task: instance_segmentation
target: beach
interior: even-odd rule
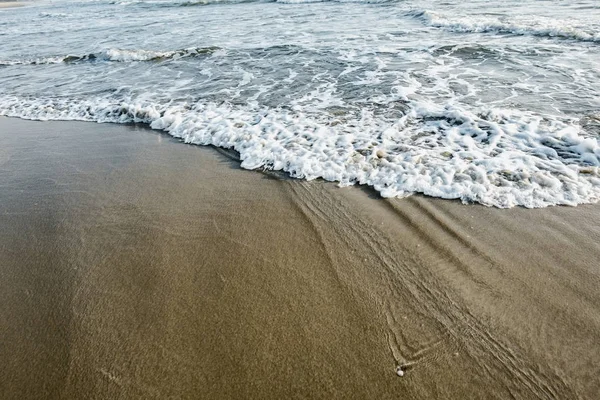
[[[0,9],[4,8],[8,8],[17,7],[23,6],[23,4],[16,1],[0,1]]]
[[[416,195],[401,199],[384,199],[364,185],[342,188],[331,182],[296,180],[276,172],[242,170],[236,152],[187,144],[141,125],[121,125],[80,122],[37,122],[1,117],[0,122],[0,278],[0,389],[3,399],[232,398],[277,399],[281,398],[532,399],[595,399],[600,391],[597,368],[600,363],[600,206],[499,209]]]

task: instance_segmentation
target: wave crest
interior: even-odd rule
[[[164,52],[147,50],[110,49],[96,53],[92,53],[83,55],[70,55],[40,58],[36,59],[8,60],[0,60],[0,66],[29,65],[40,65],[70,63],[92,62],[101,61],[119,62],[152,61],[164,61],[189,57],[195,57],[204,56],[212,54],[221,49],[218,47],[198,47]]]
[[[342,185],[363,184],[372,186],[385,197],[402,197],[417,193],[505,208],[514,206],[539,207],[562,204],[571,205],[600,201],[600,142],[574,121],[547,120],[532,114],[515,110],[485,109],[474,112],[453,105],[409,104],[403,117],[391,125],[366,111],[358,117],[311,115],[279,109],[253,109],[248,107],[208,103],[169,105],[110,99],[29,99],[6,97],[0,100],[0,115],[46,120],[75,120],[122,123],[142,122],[192,144],[232,148],[239,152],[243,167],[249,169],[261,168],[287,171],[291,176],[310,180],[317,178],[338,182]]]
[[[600,42],[600,32],[594,30],[590,28],[575,26],[567,22],[563,21],[544,18],[530,18],[526,21],[505,21],[495,18],[479,16],[451,17],[445,16],[430,10],[411,11],[409,15],[419,19],[429,26],[433,27],[446,29],[453,32],[464,33],[497,33],[502,34],[527,35],[545,37],[556,37],[558,38],[592,42]]]

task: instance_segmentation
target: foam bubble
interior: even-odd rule
[[[429,26],[446,29],[454,32],[465,33],[493,33],[555,37],[583,41],[600,42],[600,32],[589,27],[577,26],[573,22],[547,18],[539,16],[530,16],[518,18],[511,20],[504,20],[494,17],[470,15],[471,16],[449,16],[429,10],[422,10],[420,11],[413,11],[409,14],[420,19]]]
[[[417,193],[505,208],[514,206],[541,207],[560,204],[573,205],[598,201],[600,197],[600,143],[573,120],[562,120],[511,109],[493,109],[467,110],[455,105],[440,105],[423,102],[409,104],[405,116],[393,122],[385,121],[366,109],[357,117],[340,118],[323,114],[311,115],[296,111],[208,103],[168,105],[154,103],[118,102],[109,99],[79,100],[5,97],[0,102],[0,115],[46,120],[51,119],[125,123],[138,122],[149,124],[152,128],[162,130],[189,143],[235,149],[239,152],[243,167],[249,169],[261,168],[287,171],[291,176],[310,180],[318,178],[338,182],[342,185],[363,184],[372,186],[385,197],[402,197]]]
[[[113,48],[94,53],[79,55],[68,55],[38,58],[34,59],[0,60],[0,66],[29,65],[41,65],[97,61],[128,62],[151,61],[171,60],[180,58],[204,56],[212,54],[220,50],[218,47],[197,47],[170,51],[157,51],[138,49],[123,49]]]
[[[378,4],[394,2],[398,0],[276,0],[277,3],[290,4],[298,4],[319,3],[323,2],[344,3],[353,3],[374,4]]]

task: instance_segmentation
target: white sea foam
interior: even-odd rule
[[[358,3],[371,4],[388,3],[398,1],[396,0],[276,0],[277,3],[290,4],[301,4],[316,3],[327,2],[348,3]]]
[[[147,61],[168,58],[170,58],[178,54],[175,52],[163,52],[144,50],[111,49],[109,49],[101,54],[102,58],[111,61],[119,61],[123,62],[134,61]],[[185,54],[185,51],[182,53]]]
[[[201,2],[143,0],[129,6],[107,4],[108,0],[76,2],[65,1],[7,12],[2,27],[0,74],[0,114],[33,119],[64,119],[104,122],[142,122],[191,143],[236,148],[246,168],[269,168],[288,171],[293,176],[308,179],[322,178],[344,184],[370,184],[384,196],[406,196],[414,192],[501,207],[585,203],[599,200],[600,75],[595,39],[600,26],[592,13],[564,4],[529,2],[520,6],[493,3],[484,16],[465,3],[404,0],[398,6],[332,5],[290,6],[268,4],[222,7],[191,7],[183,14],[175,9],[158,12],[155,8],[205,4]],[[171,36],[156,30],[157,25],[174,25]],[[59,13],[67,15],[69,30],[56,23]],[[222,48],[187,48],[205,43],[214,44]],[[407,14],[407,9],[429,9],[434,11]],[[53,41],[58,28],[65,41]],[[453,31],[490,33],[456,35]],[[373,0],[347,0],[366,4]]]
[[[278,3],[296,4],[309,3],[319,3],[323,2],[338,3],[346,3],[369,4],[374,4],[395,3],[401,0],[274,0]]]
[[[35,59],[6,60],[0,60],[0,66],[4,66],[27,65],[50,64],[56,64],[63,63],[69,56],[59,56],[55,57],[47,57]]]
[[[134,5],[139,4],[163,7],[179,7],[198,6],[218,4],[230,4],[254,2],[259,2],[263,3],[274,2],[284,4],[303,4],[328,2],[347,3],[362,3],[369,4],[386,3],[398,1],[399,0],[206,0],[174,1],[168,1],[130,0],[125,0],[121,1],[115,1],[111,4],[124,5]]]
[[[329,1],[327,0],[276,0],[277,3],[288,4],[302,4],[315,3],[319,3]]]
[[[420,19],[429,26],[447,29],[454,32],[467,33],[492,33],[554,37],[583,41],[600,42],[600,31],[591,27],[578,25],[571,21],[546,18],[538,16],[528,16],[509,20],[485,16],[450,16],[428,10],[411,11],[410,14]]]
[[[194,144],[232,148],[239,152],[243,167],[249,169],[263,168],[287,171],[291,176],[307,179],[321,178],[348,186],[357,183],[372,186],[385,197],[406,196],[416,192],[443,198],[454,198],[496,207],[541,207],[559,204],[573,205],[598,201],[600,197],[600,146],[597,137],[592,137],[575,122],[541,117],[523,111],[496,109],[469,111],[456,106],[421,103],[411,104],[405,116],[392,123],[383,121],[366,110],[359,117],[347,119],[322,115],[312,116],[298,112],[211,104],[179,105],[120,103],[107,99],[77,101],[61,99],[26,99],[6,96],[0,102],[0,115],[47,120],[79,120],[116,123],[141,122]]]
[[[0,66],[32,65],[56,64],[77,62],[96,61],[129,62],[167,60],[186,57],[192,57],[215,53],[220,48],[214,47],[206,47],[204,48],[190,48],[164,52],[139,49],[119,49],[115,48],[109,49],[96,53],[92,53],[84,55],[68,55],[48,57],[33,59],[0,60]]]
[[[109,2],[111,4],[123,6],[138,5],[142,5],[156,7],[164,7],[168,8],[173,7],[185,7],[202,6],[218,4],[235,4],[251,2],[274,2],[277,0],[184,0],[180,1],[148,0],[117,0]]]
[[[65,13],[56,13],[44,12],[40,12],[39,15],[40,17],[45,18],[66,18],[70,16],[69,14]]]

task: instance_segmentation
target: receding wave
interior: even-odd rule
[[[25,98],[5,96],[0,99],[0,115],[43,120],[76,120],[120,123],[141,122],[190,143],[236,149],[240,154],[243,167],[249,169],[261,168],[286,171],[293,177],[308,179],[322,178],[342,185],[363,184],[372,186],[385,197],[402,197],[417,193],[499,207],[542,207],[561,204],[574,205],[600,201],[600,145],[598,138],[588,132],[576,120],[562,121],[557,118],[546,118],[522,111],[490,108],[471,111],[456,105],[435,105],[428,103],[409,103],[404,116],[391,124],[365,111],[360,117],[343,117],[335,115],[311,115],[296,111],[210,103],[180,104],[139,103],[108,98],[89,99]]]
[[[6,60],[0,60],[0,66],[27,65],[34,65],[55,64],[70,63],[93,62],[99,61],[122,62],[149,61],[162,61],[190,57],[195,57],[209,55],[220,49],[219,47],[199,47],[164,52],[147,50],[110,49],[96,53],[92,53],[83,55],[69,55],[49,57],[34,59]]]
[[[526,20],[512,21],[502,20],[498,18],[479,16],[450,17],[429,10],[411,11],[409,15],[419,19],[429,26],[446,29],[453,32],[464,33],[492,33],[549,37],[591,42],[600,42],[600,32],[589,27],[574,26],[571,22],[537,17],[531,17]]]

